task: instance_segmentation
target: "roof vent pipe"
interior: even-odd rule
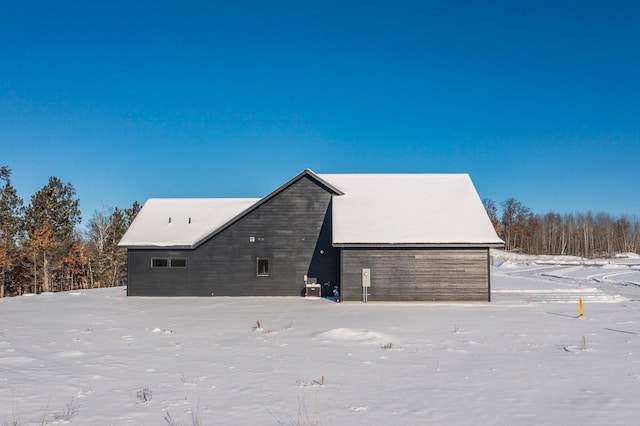
[[[171,217],[169,217],[168,222],[169,223],[171,223]]]
[[[190,225],[191,223],[191,217],[189,217],[188,222]]]

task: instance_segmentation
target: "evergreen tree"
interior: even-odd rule
[[[126,250],[117,248],[117,245],[124,235],[128,228],[129,228],[142,207],[136,200],[130,208],[124,209],[118,217],[117,224],[114,228],[113,240],[114,256],[119,273],[119,280],[120,284],[125,284],[127,277],[127,261]]]
[[[19,292],[14,288],[15,282],[10,277],[18,260],[19,255],[18,248],[18,239],[22,229],[22,216],[24,212],[23,201],[17,194],[17,192],[11,183],[11,169],[5,166],[0,166],[0,182],[2,185],[0,188],[0,297],[4,297],[5,293],[13,294]]]
[[[72,248],[75,241],[74,234],[75,226],[81,221],[79,206],[79,200],[75,198],[75,188],[69,183],[64,184],[56,177],[51,177],[46,185],[32,196],[30,205],[25,210],[25,226],[29,240],[32,257],[34,275],[32,276],[37,292],[38,265],[41,264],[40,273],[42,277],[41,286],[43,291],[54,291],[53,285],[56,278],[62,278],[63,260]]]
[[[135,218],[140,211],[142,207],[139,203],[138,201],[135,201],[130,208],[124,210],[125,216],[125,228],[122,232],[120,239],[133,222]]]

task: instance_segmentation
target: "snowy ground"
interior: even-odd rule
[[[497,252],[492,262],[492,303],[450,304],[335,303],[318,299],[280,298],[126,298],[123,287],[0,299],[0,424],[143,425],[177,424],[272,425],[319,424],[330,425],[417,424],[637,424],[640,413],[640,263],[638,257],[584,263],[580,258],[546,258],[516,257]],[[578,319],[578,298],[583,297],[585,318]]]

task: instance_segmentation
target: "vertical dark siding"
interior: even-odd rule
[[[219,234],[192,250],[129,250],[129,271],[128,294],[142,296],[291,296],[302,294],[304,287],[303,278],[304,274],[317,279],[319,283],[339,283],[339,250],[331,246],[331,194],[309,178],[305,176]],[[150,258],[158,256],[187,257],[189,266],[185,269],[150,269]],[[257,258],[269,258],[269,276],[263,277],[256,274]]]
[[[375,249],[343,248],[341,270],[341,298],[346,301],[362,301],[361,272],[363,268],[371,268],[371,286],[368,293],[368,301],[489,301],[489,279],[488,258],[489,252],[488,248],[470,249],[449,249],[445,248],[429,249],[405,249],[401,248],[389,249]]]

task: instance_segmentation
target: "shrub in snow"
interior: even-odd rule
[[[141,403],[148,403],[152,398],[152,392],[151,390],[147,388],[143,388],[137,392],[137,396]]]
[[[2,423],[2,426],[20,426],[21,424],[20,419],[18,415],[17,402],[16,404],[15,398],[12,405],[11,415]]]
[[[164,419],[166,423],[170,426],[178,426],[178,424],[172,417],[169,411],[166,411],[165,414]]]
[[[258,320],[257,320],[255,325],[253,326],[252,330],[255,331],[259,331],[263,333],[264,334],[268,334],[273,333],[273,330],[269,329],[265,329],[262,323]]]
[[[191,407],[191,426],[203,426],[202,419],[199,409],[199,402],[194,411]],[[168,410],[165,413],[164,418],[165,422],[170,426],[179,426],[178,422],[173,418]]]
[[[75,397],[71,397],[71,399],[63,409],[60,413],[54,413],[54,417],[56,421],[68,421],[72,419],[78,412],[79,404],[75,399]]]
[[[320,387],[324,386],[325,380],[325,379],[324,375],[322,375],[319,380],[311,379],[300,379],[296,380],[296,384],[300,387]]]

